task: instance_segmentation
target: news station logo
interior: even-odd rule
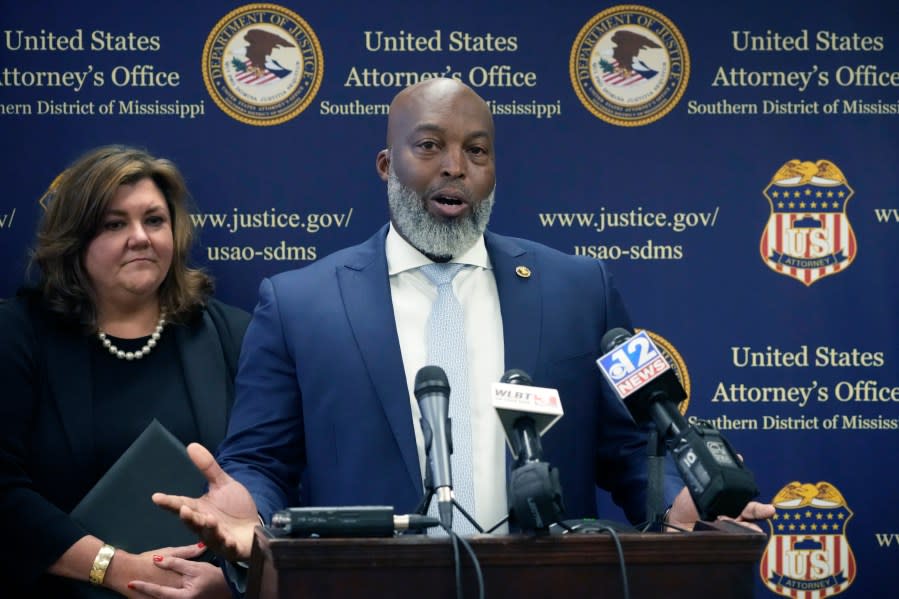
[[[597,117],[611,124],[622,126],[638,126],[650,123],[661,118],[674,108],[684,94],[690,74],[690,59],[685,41],[677,27],[666,17],[657,11],[638,5],[619,5],[598,13],[585,24],[576,37],[570,54],[569,65],[570,77],[575,93],[585,107]]]
[[[794,481],[782,488],[772,502],[778,511],[768,522],[772,533],[760,563],[760,575],[765,585],[773,592],[788,597],[804,597],[808,599],[818,599],[840,593],[848,589],[857,576],[856,560],[846,536],[846,527],[853,514],[839,490],[829,482],[805,483]]]
[[[559,395],[556,389],[509,383],[497,382],[492,384],[492,395],[493,405],[504,429],[508,431],[513,429],[515,420],[525,412],[533,419],[536,432],[541,436],[563,416],[564,412]],[[512,447],[507,435],[507,441],[514,454],[516,449]]]
[[[202,63],[204,82],[208,92],[219,108],[236,120],[250,125],[265,126],[281,124],[295,117],[308,107],[317,93],[323,77],[323,57],[320,44],[314,32],[305,20],[293,11],[274,4],[248,4],[230,12],[218,22],[208,36],[203,50]]]
[[[857,241],[846,211],[847,204],[854,193],[840,169],[830,161],[820,160],[813,162],[794,159],[784,164],[775,174],[763,192],[770,205],[770,215],[760,241],[760,251],[762,259],[768,267],[780,274],[791,277],[809,286],[827,276],[840,273],[853,262],[857,254]]]
[[[615,388],[620,397],[626,397],[670,369],[673,369],[687,396],[678,406],[680,413],[685,415],[690,400],[691,382],[685,362],[680,354],[668,340],[653,332],[643,329],[635,329],[635,334],[619,346],[598,359],[597,363],[606,380]]]

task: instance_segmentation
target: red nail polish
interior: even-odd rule
[[[201,542],[198,542],[197,545],[198,548],[205,548],[205,543]]]
[[[131,582],[130,581],[127,585],[128,588],[133,590],[134,588],[135,590],[135,585]]]
[[[153,557],[153,561],[158,563],[163,561],[163,556],[159,555],[154,555]]]

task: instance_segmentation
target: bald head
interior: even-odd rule
[[[485,101],[466,85],[454,79],[433,79],[408,87],[396,95],[390,107],[387,136],[387,148],[377,154],[376,167],[381,178],[388,183],[388,195],[392,222],[400,235],[429,257],[452,257],[472,246],[483,233],[489,220],[495,183],[494,128],[491,112]]]
[[[492,140],[494,136],[494,126],[491,112],[485,101],[467,85],[458,80],[450,78],[437,78],[419,82],[400,91],[394,98],[390,106],[387,131],[387,148],[393,147],[397,140],[398,136],[405,135],[410,125],[408,120],[417,118],[428,110],[445,115],[460,111],[458,116],[482,121],[484,131]]]

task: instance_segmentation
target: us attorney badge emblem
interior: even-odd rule
[[[778,170],[763,192],[770,205],[771,212],[760,242],[760,252],[763,261],[774,271],[794,278],[808,286],[826,276],[842,272],[852,263],[857,253],[857,241],[846,212],[846,205],[854,193],[839,168],[827,160],[801,162],[795,159],[787,162]]]
[[[802,597],[808,599],[818,599],[844,592],[855,579],[857,570],[855,557],[846,536],[846,527],[853,514],[839,490],[828,482],[804,483],[794,481],[782,488],[772,501],[778,512],[769,522],[772,533],[760,563],[760,575],[765,584],[772,592],[788,597]]]
[[[690,71],[690,60],[686,44],[680,32],[673,23],[662,14],[648,8],[636,5],[619,5],[598,13],[585,24],[577,35],[570,54],[569,67],[571,82],[578,97],[585,107],[597,117],[612,124],[623,126],[636,126],[648,124],[666,115],[680,100],[686,88]]]
[[[226,114],[243,123],[260,126],[277,125],[292,119],[308,107],[319,89],[323,75],[323,59],[321,47],[313,30],[299,15],[285,8],[271,4],[249,4],[231,11],[217,23],[207,38],[203,51],[202,64],[205,85],[212,99]]]

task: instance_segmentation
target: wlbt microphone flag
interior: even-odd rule
[[[514,457],[519,458],[520,450],[517,433],[515,431],[515,423],[523,415],[527,415],[533,420],[536,433],[541,436],[563,416],[562,404],[557,389],[531,386],[531,381],[527,374],[518,370],[509,370],[503,377],[503,382],[493,383],[492,388],[493,405],[500,419],[508,445]]]
[[[525,531],[547,532],[549,526],[561,519],[564,508],[558,469],[544,460],[540,438],[563,414],[561,402],[555,389],[534,387],[528,374],[521,370],[511,369],[503,375],[500,383],[493,384],[494,406],[499,416],[512,454],[516,458],[508,480],[509,519],[511,524],[518,526]]]

